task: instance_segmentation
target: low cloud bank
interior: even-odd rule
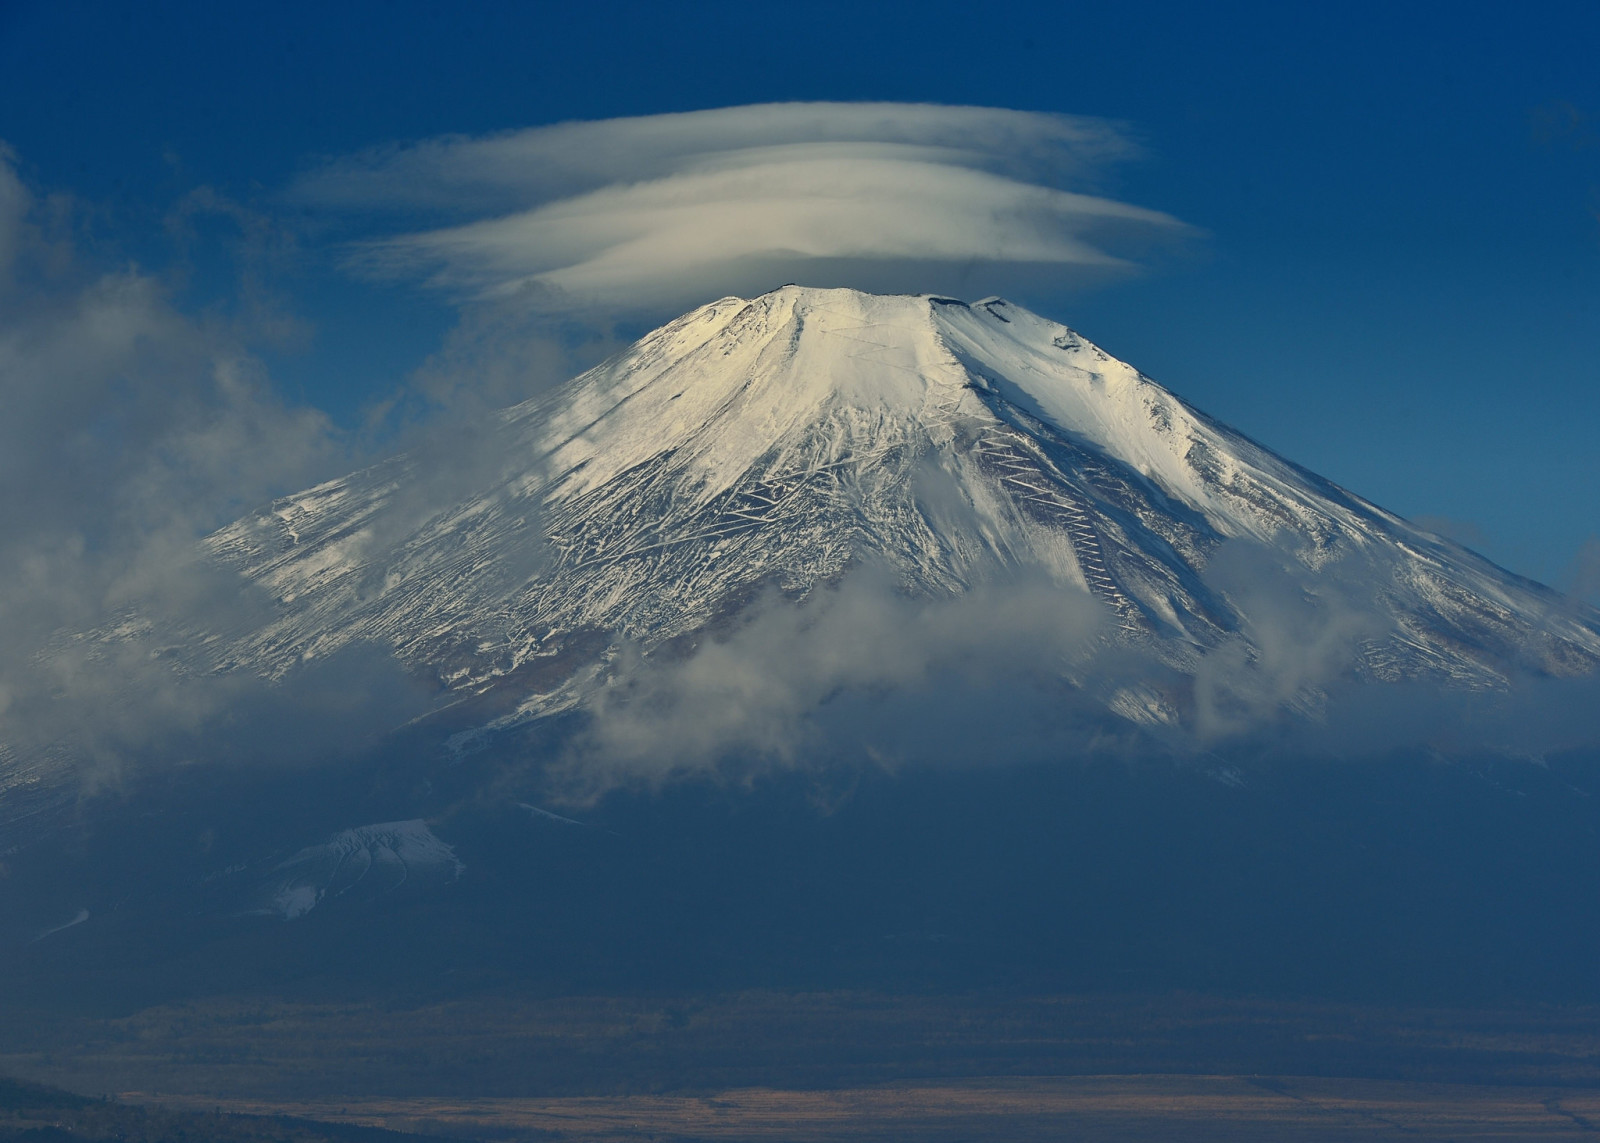
[[[1111,165],[1135,157],[1138,149],[1119,126],[1090,118],[989,108],[904,104],[789,103],[551,126],[481,138],[449,137],[365,152],[311,171],[292,191],[299,202],[348,211],[430,213],[452,222],[364,243],[355,262],[370,273],[424,277],[434,285],[473,298],[517,297],[520,304],[558,311],[628,310],[663,315],[723,294],[762,292],[787,280],[894,291],[979,291],[1029,277],[1068,284],[1130,271],[1148,248],[1185,237],[1189,228],[1165,214],[1092,193]]]
[[[1367,600],[1372,586],[1359,558],[1312,574],[1288,553],[1239,540],[1223,547],[1207,571],[1208,585],[1250,617],[1238,632],[1183,666],[1166,647],[1118,640],[1110,610],[1080,590],[1034,576],[945,599],[908,598],[890,579],[867,568],[797,604],[773,595],[691,649],[625,658],[614,681],[587,705],[588,723],[551,776],[556,794],[583,801],[620,786],[657,786],[678,778],[714,776],[739,783],[778,770],[855,765],[995,765],[1020,762],[1075,762],[1090,758],[1185,760],[1201,766],[1267,764],[1315,758],[1355,760],[1409,752],[1459,759],[1487,753],[1528,759],[1600,746],[1600,679],[1513,676],[1498,688],[1468,688],[1444,679],[1374,682],[1357,669],[1364,647],[1393,633]]]
[[[797,605],[776,594],[757,604],[726,635],[704,639],[686,656],[625,660],[615,683],[593,701],[591,726],[565,760],[565,779],[578,787],[596,788],[639,779],[652,784],[734,762],[735,771],[870,759],[886,764],[952,760],[945,747],[969,750],[974,731],[1001,736],[992,745],[1000,752],[1038,734],[1055,737],[1065,728],[1036,724],[1036,694],[1065,689],[1060,680],[1086,668],[1109,615],[1084,592],[1039,580],[980,588],[968,595],[941,600],[909,599],[887,577],[865,570]],[[923,706],[929,695],[942,696],[939,708]],[[1014,726],[1001,725],[1009,713],[1018,717]]]

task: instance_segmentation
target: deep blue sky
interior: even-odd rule
[[[1197,255],[1096,295],[1032,300],[1191,400],[1292,458],[1405,515],[1447,517],[1480,530],[1472,544],[1517,571],[1560,582],[1600,515],[1600,5],[950,4],[481,5],[467,8],[422,3],[104,4],[0,2],[0,131],[35,189],[69,191],[92,205],[101,256],[157,263],[173,255],[160,224],[178,198],[202,183],[270,215],[283,215],[282,188],[316,159],[391,140],[785,99],[930,101],[1070,112],[1124,120],[1149,148],[1149,160],[1123,171],[1116,196],[1177,215],[1209,235]],[[352,283],[312,239],[272,284],[316,331],[307,349],[271,358],[284,389],[348,421],[436,347],[454,318],[446,304],[413,288]],[[203,255],[185,302],[201,308],[223,289]]]

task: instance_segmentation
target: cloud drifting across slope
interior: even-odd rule
[[[974,290],[1023,276],[1066,282],[1129,272],[1132,252],[1186,236],[1188,227],[1166,214],[1087,193],[1110,166],[1136,156],[1136,145],[1114,124],[1088,118],[990,108],[880,103],[790,103],[558,125],[481,138],[449,137],[360,153],[303,176],[292,191],[297,201],[335,209],[432,214],[439,225],[364,242],[354,263],[382,275],[424,274],[432,284],[474,299],[513,295],[546,309],[665,312],[727,293],[755,293],[792,279],[886,291]]]
[[[1193,671],[1175,670],[1156,647],[1108,639],[1116,616],[1081,588],[1053,581],[1040,569],[952,597],[911,597],[887,574],[867,564],[795,604],[774,593],[758,600],[723,630],[703,633],[690,647],[620,657],[613,677],[584,700],[586,722],[545,777],[544,795],[579,805],[621,788],[658,788],[678,780],[708,777],[741,784],[785,770],[820,771],[839,765],[980,767],[1024,763],[1179,761],[1202,767],[1253,768],[1398,756],[1467,760],[1497,757],[1537,760],[1569,752],[1592,752],[1600,742],[1600,676],[1557,678],[1515,672],[1490,691],[1437,678],[1378,683],[1359,674],[1360,644],[1388,626],[1360,588],[1364,573],[1359,555],[1316,578],[1286,565],[1283,550],[1240,539],[1222,546],[1205,580],[1234,599],[1248,617],[1244,631],[1207,650]],[[1130,707],[1160,698],[1167,716],[1150,720],[1131,717]]]
[[[16,809],[13,762],[55,753],[70,758],[93,780],[110,779],[143,756],[174,760],[283,755],[288,727],[304,741],[347,722],[366,697],[354,687],[319,694],[314,689],[270,695],[253,680],[196,675],[181,668],[174,644],[263,619],[270,601],[234,575],[203,561],[196,539],[251,505],[350,463],[326,416],[282,401],[248,344],[261,330],[183,313],[160,277],[127,266],[106,272],[74,245],[74,205],[64,196],[39,196],[18,176],[12,154],[0,143],[0,489],[0,758],[0,824]],[[387,663],[365,676],[390,682]]]
[[[1111,617],[1089,594],[1038,573],[975,588],[961,597],[910,598],[889,571],[866,566],[797,604],[774,592],[757,601],[729,631],[700,641],[682,658],[633,657],[620,663],[614,683],[592,695],[587,706],[592,721],[569,750],[561,780],[579,796],[634,782],[654,783],[719,769],[727,775],[844,761],[967,763],[996,755],[1018,759],[1084,742],[1064,676],[1085,667]]]

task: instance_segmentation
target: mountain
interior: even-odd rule
[[[1245,543],[1274,554],[1277,576],[1312,609],[1358,611],[1346,674],[1374,680],[1435,679],[1470,687],[1496,687],[1515,674],[1584,675],[1600,665],[1597,616],[1296,466],[1199,411],[1067,328],[996,297],[977,302],[788,286],[754,299],[724,298],[683,316],[558,390],[503,411],[462,457],[402,456],[276,502],[209,537],[212,556],[267,591],[274,604],[270,621],[213,642],[213,666],[281,676],[354,642],[379,644],[456,696],[510,688],[527,718],[576,704],[619,637],[649,648],[704,629],[766,585],[797,599],[864,563],[880,567],[914,596],[951,597],[1027,568],[1099,600],[1113,620],[1109,638],[1141,648],[1181,680],[1225,644],[1258,661],[1267,618],[1252,612],[1249,594],[1210,574],[1219,552]],[[1181,723],[1185,702],[1169,688],[1108,695],[1111,710],[1132,721]]]
[[[704,988],[1207,989],[1420,998],[1600,998],[1592,951],[1600,933],[1600,760],[1588,722],[1572,748],[1512,750],[1475,733],[1473,719],[1536,675],[1554,717],[1583,720],[1600,656],[1600,618],[1281,459],[1060,326],[1012,304],[787,287],[754,299],[723,298],[662,328],[593,370],[476,428],[271,504],[205,539],[204,557],[241,603],[193,610],[188,629],[132,614],[75,640],[120,670],[160,669],[153,698],[202,727],[81,795],[33,754],[0,767],[0,998],[127,1006],[207,992],[525,987],[557,991]],[[1459,720],[1453,744],[1324,751],[1350,690]],[[1242,678],[1268,681],[1237,713],[1309,734],[1208,739],[1204,703]],[[791,737],[778,765],[742,768],[758,738],[718,735],[737,716]],[[716,756],[671,768],[672,736]],[[611,785],[562,782],[627,762]],[[1089,737],[1054,739],[1065,706]],[[901,670],[918,653],[945,672]]]

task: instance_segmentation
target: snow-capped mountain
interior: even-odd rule
[[[1594,751],[1525,763],[1521,736],[1490,742],[1458,715],[1497,703],[1438,691],[1501,687],[1512,700],[1537,690],[1560,716],[1583,707],[1590,682],[1521,689],[1517,676],[1600,676],[1600,616],[1283,461],[1059,325],[1009,303],[787,287],[751,300],[726,297],[665,325],[610,361],[474,431],[277,501],[205,539],[203,556],[251,584],[241,605],[195,608],[184,631],[136,613],[73,637],[78,660],[154,669],[177,703],[190,682],[221,716],[133,754],[122,797],[84,797],[67,747],[0,756],[0,949],[101,949],[112,965],[149,943],[197,958],[195,941],[219,940],[213,962],[248,980],[296,962],[441,976],[460,965],[549,981],[611,965],[635,983],[677,955],[692,980],[708,964],[792,961],[907,978],[905,933],[995,933],[952,954],[974,982],[1078,970],[1123,987],[1122,968],[1156,948],[1177,958],[1150,979],[1195,982],[1193,965],[1235,966],[1250,986],[1287,963],[1344,972],[1358,930],[1372,958],[1404,954],[1396,981],[1452,960],[1462,931],[1506,935],[1480,958],[1497,989],[1510,962],[1545,980],[1548,948],[1572,948],[1565,970],[1592,990],[1591,943],[1573,942],[1572,904],[1593,880]],[[665,775],[764,762],[775,739],[804,767],[728,800],[722,785],[654,797]],[[1327,765],[1322,740],[1382,738],[1385,714],[1433,707],[1428,728],[1376,765]],[[1121,756],[1178,756],[1180,765],[1074,767],[1103,746]],[[1435,766],[1433,725],[1451,720],[1442,751],[1489,756]],[[1495,923],[1542,900],[1545,929]],[[394,663],[436,684],[421,703]],[[1293,760],[1257,784],[1256,758]],[[928,671],[898,670],[935,643]],[[405,700],[358,705],[387,686]]]
[[[1585,674],[1600,664],[1600,637],[1592,614],[1299,468],[1207,416],[1065,327],[996,297],[975,303],[789,286],[754,299],[724,298],[675,320],[556,392],[505,410],[445,488],[419,458],[406,455],[274,503],[209,538],[212,555],[269,591],[278,608],[271,622],[227,640],[217,665],[279,675],[355,640],[375,640],[458,693],[513,680],[528,693],[524,715],[571,704],[613,638],[650,645],[700,629],[766,584],[798,597],[864,560],[886,567],[916,594],[957,593],[1024,564],[1095,595],[1115,618],[1113,637],[1143,644],[1182,672],[1224,640],[1250,642],[1254,617],[1205,573],[1226,540],[1259,540],[1303,574],[1295,584],[1315,605],[1320,577],[1351,568],[1374,626],[1362,636],[1350,671],[1376,680],[1425,676],[1490,686],[1514,672]]]

